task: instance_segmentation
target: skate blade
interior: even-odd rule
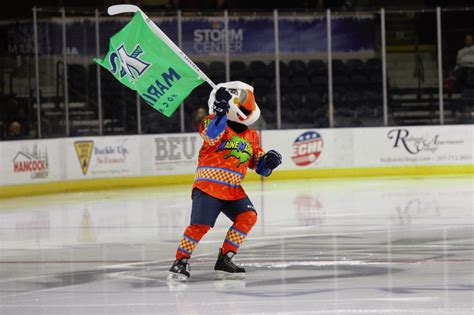
[[[219,280],[240,280],[245,278],[245,273],[231,273],[223,271],[217,270],[216,271],[216,279]]]
[[[174,273],[170,272],[167,277],[167,280],[170,281],[175,281],[184,282],[188,280],[188,277],[182,274],[176,273]]]

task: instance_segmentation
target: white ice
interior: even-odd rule
[[[165,279],[174,257],[177,244],[190,216],[190,186],[180,186],[64,194],[0,200],[0,314],[240,314],[244,313],[351,314],[472,314],[474,310],[474,182],[472,177],[428,177],[412,178],[255,182],[244,185],[259,212],[259,220],[235,258],[235,262],[247,268],[246,280],[216,281],[213,266],[230,222],[223,214],[217,224],[200,243],[191,261],[191,279],[186,283],[168,283]]]

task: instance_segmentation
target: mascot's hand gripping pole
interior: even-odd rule
[[[216,85],[178,46],[154,23],[138,6],[126,4],[110,6],[107,11],[109,15],[116,15],[124,13],[133,13],[140,12],[144,18],[151,30],[171,48],[179,57],[195,71],[197,75],[208,83],[215,91]],[[246,119],[248,117],[232,102],[228,102],[242,118]]]

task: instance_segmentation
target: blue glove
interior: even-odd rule
[[[212,108],[215,114],[215,116],[212,121],[207,130],[207,136],[214,140],[217,137],[225,130],[226,126],[226,120],[227,122],[226,116],[229,110],[230,106],[228,102],[232,97],[231,95],[225,88],[221,87],[216,91],[215,100],[213,104]]]
[[[215,100],[213,106],[213,110],[216,115],[218,118],[216,122],[216,126],[222,118],[228,113],[230,107],[228,101],[232,98],[231,94],[224,88],[222,87],[217,90],[215,97]]]
[[[267,168],[272,170],[274,169],[282,163],[282,158],[281,154],[276,151],[272,150],[269,150],[263,157],[264,168]]]
[[[256,172],[261,175],[266,177],[270,175],[271,174],[273,169],[274,169],[282,163],[282,158],[281,154],[276,151],[272,150],[269,150],[259,161],[257,167]]]

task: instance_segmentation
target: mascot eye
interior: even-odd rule
[[[246,114],[244,115],[249,116],[252,112],[253,111],[249,110],[242,106],[239,107],[243,114]]]
[[[228,92],[231,94],[238,95],[238,91],[235,89],[228,89]]]

